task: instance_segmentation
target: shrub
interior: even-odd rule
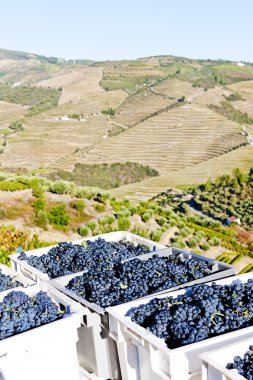
[[[173,246],[177,248],[185,248],[186,245],[185,244],[183,240],[179,238],[176,238],[173,242]]]
[[[48,216],[46,211],[40,210],[39,210],[36,217],[36,224],[40,227],[44,229],[47,229],[48,221]]]
[[[165,225],[167,220],[165,220],[167,219],[163,217],[159,217],[156,219],[157,223],[161,226],[164,226]]]
[[[103,114],[112,116],[115,115],[116,111],[116,110],[110,107],[106,108],[108,109],[104,109],[100,112]]]
[[[188,247],[193,248],[195,248],[197,245],[197,243],[195,239],[193,238],[187,241],[187,243]]]
[[[160,241],[163,234],[163,231],[159,229],[157,230],[152,232],[150,237],[151,239],[152,240],[156,242],[159,242]]]
[[[127,209],[123,209],[125,210],[120,210],[117,214],[118,218],[122,218],[125,217],[127,218],[131,216],[131,212]]]
[[[106,202],[110,197],[110,193],[105,191],[101,191],[100,194],[100,199],[102,202]]]
[[[129,230],[131,224],[130,219],[129,219],[125,217],[123,218],[118,219],[118,230],[127,231]]]
[[[145,222],[149,221],[151,218],[152,216],[153,215],[148,212],[145,212],[142,216],[142,220]]]
[[[107,223],[106,219],[105,218],[102,218],[98,219],[98,224],[102,226],[106,225]]]
[[[97,227],[97,224],[95,220],[91,220],[91,221],[87,223],[87,227],[93,232]]]
[[[188,228],[186,227],[187,228],[183,228],[180,232],[180,236],[184,238],[188,237],[190,233]]]
[[[33,187],[32,195],[37,198],[43,198],[44,196],[44,192],[42,188],[40,188],[42,187],[37,185]]]
[[[185,227],[185,223],[181,221],[178,223],[178,228],[181,229],[183,229]]]
[[[16,191],[23,190],[29,188],[29,185],[21,183],[22,182],[8,181],[4,181],[0,182],[0,191]]]
[[[145,238],[149,238],[149,231],[147,230],[142,229],[141,227],[137,225],[137,226],[134,227],[131,231],[131,233],[133,233],[140,236]]]
[[[99,212],[104,212],[106,210],[106,206],[103,204],[99,203],[95,203],[93,206],[96,211]]]
[[[219,246],[220,244],[220,240],[216,237],[212,237],[214,238],[209,239],[209,241],[208,241],[211,246]]]
[[[205,251],[206,251],[210,249],[210,246],[207,242],[205,243],[202,245],[201,244],[201,248]]]
[[[34,209],[36,214],[40,211],[44,210],[46,205],[46,203],[44,199],[43,198],[39,198],[34,202],[33,207]]]
[[[77,188],[76,186],[75,196],[78,198],[82,198],[93,199],[93,193],[90,191],[91,190],[85,187],[78,186]]]
[[[110,214],[112,215],[106,215],[104,219],[105,219],[106,223],[106,224],[110,224],[114,223],[116,219],[114,215]]]
[[[86,226],[81,226],[80,228],[79,226],[78,233],[83,237],[85,237],[89,235],[90,231],[88,227]]]
[[[64,204],[60,204],[56,206],[50,211],[48,218],[49,218],[50,223],[54,224],[58,226],[66,226],[68,225],[70,221],[70,217],[67,212]]]
[[[205,236],[205,235],[203,231],[197,231],[195,235],[197,236],[195,237],[202,238]]]
[[[72,183],[65,181],[55,181],[57,182],[53,182],[50,187],[50,191],[57,194],[71,194],[73,195],[75,189],[75,185]]]
[[[77,200],[79,201],[75,201],[71,203],[71,207],[76,210],[79,211],[83,211],[86,206],[85,202],[81,200]]]
[[[137,207],[133,206],[129,206],[129,210],[132,216],[133,215],[137,213]]]

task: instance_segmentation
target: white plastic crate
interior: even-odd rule
[[[30,296],[37,294],[40,290],[45,291],[56,304],[60,306],[66,307],[68,314],[61,319],[48,324],[43,325],[10,337],[0,341],[0,380],[58,380],[79,380],[80,376],[76,352],[77,333],[77,329],[81,322],[81,318],[84,313],[84,309],[79,305],[55,289],[51,288],[48,284],[40,284],[21,290]],[[7,295],[0,293],[0,302]]]
[[[72,241],[73,244],[81,244],[88,240],[92,241],[102,238],[107,241],[119,242],[121,240],[126,240],[131,242],[136,245],[139,244],[143,244],[149,247],[150,251],[154,251],[166,248],[166,246],[148,239],[144,238],[132,233],[125,231],[118,231],[105,234],[98,235],[91,237],[80,239],[81,240]],[[48,275],[31,266],[25,261],[18,259],[19,253],[17,254],[10,255],[11,265],[12,269],[37,282],[50,280],[49,279]],[[25,252],[27,256],[35,255],[36,256],[41,256],[47,253],[50,249],[57,245],[52,245],[54,246],[50,246]]]
[[[101,376],[105,379],[109,378],[118,379],[120,375],[116,343],[110,336],[109,332],[108,317],[103,308],[82,298],[66,288],[66,286],[72,278],[80,276],[83,272],[52,279],[50,284],[86,307],[85,326],[79,329],[79,336],[78,353],[80,366],[90,373],[94,372],[97,376]],[[143,260],[150,258],[155,253],[162,257],[180,253],[183,259],[187,259],[193,257],[198,260],[207,261],[211,267],[209,276],[191,282],[182,284],[167,291],[172,291],[192,285],[196,283],[201,283],[227,276],[232,276],[234,273],[234,268],[226,264],[220,263],[214,260],[186,251],[179,250],[175,248],[166,248],[154,253],[150,253],[125,260],[124,261],[132,260],[137,258]],[[86,341],[90,342],[88,346],[81,342]],[[154,294],[163,294],[166,290],[162,291]]]
[[[18,273],[6,266],[2,264],[0,264],[0,270],[1,270],[3,274],[10,276],[13,280],[18,281],[22,286],[17,287],[5,290],[5,291],[0,292],[1,296],[2,294],[6,294],[10,291],[8,290],[22,290],[27,287],[35,284],[35,282],[24,276],[20,273]]]
[[[85,314],[82,326],[78,330],[78,335],[79,339],[77,345],[77,349],[79,364],[85,374],[91,376],[95,375],[99,379],[121,379],[116,343],[109,334],[109,323],[107,314],[103,308],[95,304],[91,303],[69,290],[65,287],[71,279],[81,274],[81,273],[61,277],[48,281],[48,284],[62,292],[82,305],[85,309]],[[92,379],[95,377],[89,377]]]
[[[164,340],[157,337],[144,328],[131,321],[130,317],[125,316],[128,310],[139,305],[148,303],[151,299],[171,296],[175,297],[180,294],[184,294],[185,290],[179,290],[172,293],[168,292],[158,296],[152,296],[137,300],[124,304],[106,309],[109,315],[110,334],[117,343],[118,352],[122,377],[123,380],[185,380],[189,379],[194,380],[201,380],[201,360],[198,355],[204,352],[219,348],[227,344],[236,342],[253,335],[253,326],[228,333],[174,349],[169,349]],[[217,284],[230,284],[236,279],[244,282],[253,277],[253,273],[245,274],[216,281]]]
[[[230,370],[226,369],[226,365],[233,362],[235,356],[240,356],[242,359],[244,355],[249,349],[249,346],[253,344],[253,334],[249,339],[243,339],[238,342],[231,345],[225,345],[220,349],[204,353],[199,356],[202,360],[202,380],[245,380],[245,377],[238,374],[237,369]]]

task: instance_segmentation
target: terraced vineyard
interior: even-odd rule
[[[48,167],[63,168],[67,170],[71,170],[77,161],[71,156],[79,149],[86,149],[91,145],[99,143],[107,133],[107,121],[105,115],[98,115],[89,119],[83,123],[76,120],[65,122],[57,120],[53,117],[49,117],[50,113],[47,113],[45,119],[45,114],[27,120],[24,131],[9,137],[8,144],[4,152],[1,156],[1,162],[3,166],[8,166],[11,161],[12,166],[20,167],[22,166],[31,169],[37,169],[43,167]]]
[[[165,80],[163,81],[159,84],[154,87],[155,92],[169,97],[177,99],[183,96],[187,98],[193,98],[203,93],[203,89],[201,88],[196,88],[192,87],[191,83],[185,81],[177,80],[179,79],[175,79],[171,80]]]
[[[252,167],[253,157],[253,150],[251,146],[247,145],[236,149],[223,155],[216,157],[212,159],[184,169],[169,173],[165,175],[143,181],[139,183],[124,186],[111,190],[111,193],[115,196],[121,199],[128,198],[135,202],[142,200],[147,200],[154,197],[160,192],[165,191],[171,187],[181,185],[191,185],[205,183],[209,178],[214,179],[224,174],[232,174],[234,168],[237,167],[243,171],[247,171]]]
[[[124,132],[101,143],[90,149],[83,162],[95,162],[102,160],[105,162],[123,162],[128,156],[128,160],[152,166],[162,174],[166,174],[171,171],[175,171],[215,157],[239,146],[245,143],[245,137],[241,135],[241,130],[240,126],[205,108],[194,104],[187,104],[177,108],[163,112],[150,118],[143,122],[138,124]],[[129,147],[131,147],[131,155],[129,155]]]
[[[146,119],[150,117],[156,113],[167,108],[176,102],[174,100],[159,96],[154,94],[150,92],[143,92],[133,96],[131,96],[126,99],[121,106],[113,119],[112,119],[115,123],[124,125],[126,127],[133,126]]]

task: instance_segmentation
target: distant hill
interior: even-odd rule
[[[0,168],[12,170],[23,170],[40,172],[44,175],[61,170],[72,172],[77,164],[87,165],[120,163],[124,164],[129,161],[135,165],[147,166],[159,173],[157,177],[125,185],[125,179],[119,182],[120,187],[112,191],[119,197],[128,196],[135,200],[151,197],[171,186],[202,183],[209,178],[215,178],[223,173],[231,174],[235,166],[247,171],[253,164],[253,148],[250,144],[253,138],[253,64],[220,60],[191,59],[169,55],[144,57],[136,60],[124,60],[97,62],[89,60],[70,60],[27,53],[0,49]]]

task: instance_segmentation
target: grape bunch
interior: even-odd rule
[[[51,248],[48,253],[41,256],[27,256],[23,251],[18,257],[19,260],[27,261],[28,264],[47,274],[51,279],[62,276],[90,269],[104,271],[112,268],[115,263],[125,259],[147,253],[149,252],[149,248],[143,245],[139,244],[136,247],[133,243],[126,241],[112,242],[108,242],[101,238],[99,238],[94,241],[87,241],[87,246],[63,242],[54,247]]]
[[[193,280],[207,276],[210,272],[207,262],[193,259],[183,259],[179,254],[161,257],[156,254],[146,260],[136,258],[128,261],[118,262],[110,265],[110,261],[101,262],[100,265],[96,265],[87,272],[70,280],[66,287],[79,296],[102,307],[114,306],[123,303],[166,289],[168,289]]]
[[[21,291],[12,291],[5,296],[2,302],[0,302],[0,340],[2,340],[18,333],[28,330],[32,328],[52,322],[57,319],[62,317],[66,312],[60,310],[58,307],[45,292],[41,291],[31,298],[25,293]]]
[[[246,379],[249,380],[253,380],[253,345],[249,345],[249,350],[245,353],[243,358],[236,356],[234,358],[234,362],[232,363],[228,363],[226,367],[226,368],[230,370],[235,369],[242,376]]]
[[[186,289],[185,293],[181,294],[176,297],[154,298],[149,303],[130,309],[126,314],[133,321],[145,328],[156,336],[165,340],[168,347],[171,349],[200,341],[218,335],[243,328],[253,325],[253,279],[249,279],[246,283],[242,283],[238,280],[229,285],[219,285],[215,283],[198,285]]]
[[[0,268],[0,292],[13,288],[19,287],[23,287],[24,286],[13,278],[8,275],[5,275]]]

